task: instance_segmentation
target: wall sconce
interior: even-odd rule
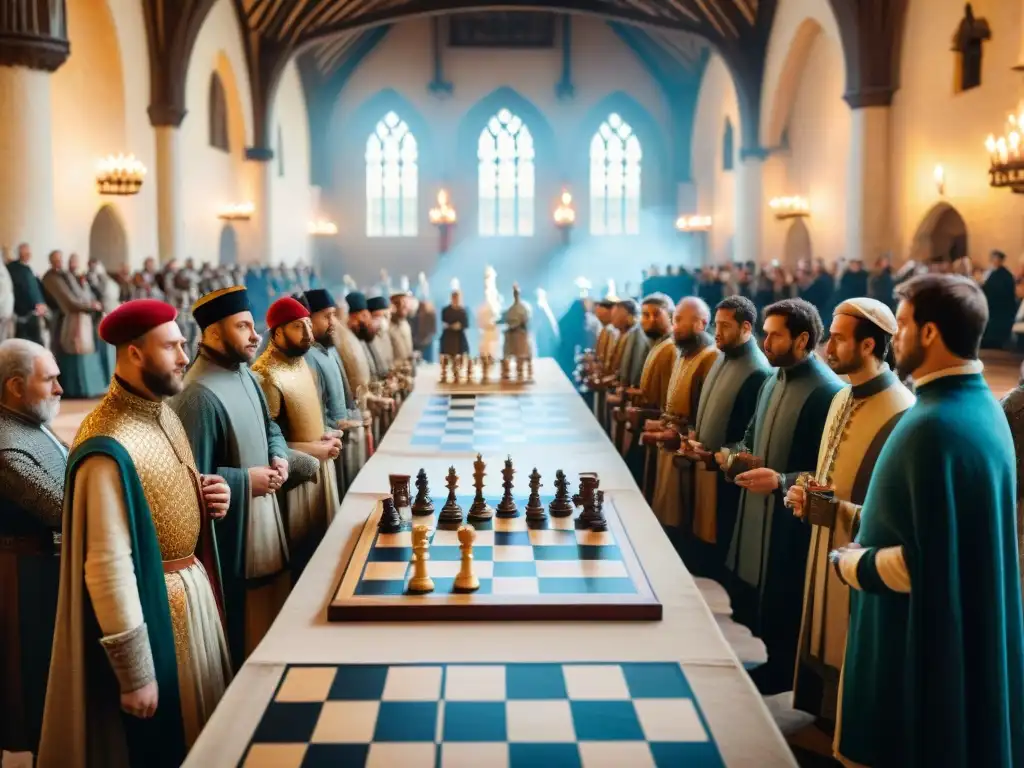
[[[560,201],[554,212],[553,217],[555,225],[562,233],[563,243],[568,244],[571,231],[575,225],[576,215],[572,202],[572,195],[564,188],[560,197]]]
[[[225,221],[249,221],[255,212],[255,207],[253,203],[242,203],[225,206],[218,213],[218,218]]]
[[[933,174],[937,191],[940,196],[944,196],[945,192],[945,175],[943,165],[936,165]]]
[[[142,186],[147,170],[144,165],[131,154],[127,156],[120,154],[116,156],[110,154],[99,162],[96,180],[98,192],[102,195],[121,196],[128,196],[137,194]]]
[[[804,198],[799,196],[789,196],[787,197],[777,197],[772,199],[769,204],[777,220],[808,217],[810,213],[808,201]]]
[[[438,228],[439,234],[439,253],[444,254],[449,250],[450,242],[450,232],[457,220],[457,212],[450,203],[448,193],[442,188],[437,194],[437,204],[431,208],[428,215],[430,223]]]
[[[710,230],[713,221],[711,216],[693,215],[682,215],[677,218],[675,225],[678,232],[705,232]]]
[[[325,219],[318,219],[309,223],[309,234],[313,236],[333,236],[338,234],[338,229],[337,225],[330,221]]]

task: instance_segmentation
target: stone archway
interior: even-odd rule
[[[124,265],[128,264],[128,247],[127,234],[120,217],[116,210],[109,204],[101,207],[94,218],[90,229],[88,255],[89,259],[95,258],[104,266],[108,273],[114,274]]]
[[[933,206],[924,217],[915,234],[908,257],[922,264],[939,258],[954,261],[968,255],[968,234],[965,221],[958,210],[944,201]]]
[[[220,266],[233,266],[239,263],[239,242],[237,232],[232,224],[226,223],[222,228],[219,241],[218,254],[218,258]]]
[[[803,218],[797,218],[792,221],[787,230],[784,243],[783,254],[783,266],[790,270],[794,269],[801,259],[809,262],[812,258],[812,250],[810,233]]]

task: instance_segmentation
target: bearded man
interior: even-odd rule
[[[230,490],[221,476],[199,474],[181,422],[163,399],[180,393],[187,359],[174,308],[157,300],[136,300],[123,304],[101,322],[100,337],[117,349],[115,373],[106,396],[81,424],[69,461],[62,536],[61,581],[39,760],[39,765],[78,768],[90,766],[180,765],[219,701],[231,677],[231,665],[218,603],[217,567],[211,546],[197,553],[197,544],[213,542],[208,532],[209,518],[224,516],[230,504]]]
[[[316,481],[303,483],[285,492],[285,512],[293,577],[298,578],[334,516],[339,504],[335,460],[341,454],[342,442],[336,431],[325,428],[317,381],[304,357],[314,342],[309,312],[297,299],[286,296],[275,301],[269,308],[266,319],[271,341],[267,348],[252,365],[267,401],[270,417],[278,423],[290,448],[313,456],[320,464]]]
[[[412,328],[408,319],[411,297],[407,290],[390,295],[392,309],[389,331],[395,361],[402,370],[410,375],[414,373],[415,352],[413,341]]]
[[[230,513],[213,526],[224,593],[227,635],[236,671],[268,630],[290,590],[287,543],[277,494],[289,477],[289,449],[278,425],[273,421],[258,382],[248,366],[255,359],[258,340],[245,287],[237,286],[208,293],[192,306],[190,315],[202,330],[198,355],[186,375],[184,391],[170,402],[184,425],[199,471],[223,476],[231,489]]]
[[[354,290],[346,296],[348,315],[346,323],[337,327],[335,345],[357,400],[365,396],[368,409],[372,415],[372,442],[379,441],[382,417],[394,408],[393,399],[370,393],[371,386],[377,379],[377,371],[369,347],[375,335],[376,331],[365,294]],[[373,452],[368,446],[367,453]]]
[[[38,748],[56,614],[60,571],[60,534],[68,447],[50,430],[59,410],[62,391],[59,381],[60,370],[50,350],[24,339],[10,339],[0,344],[0,751],[36,752]]]
[[[850,588],[851,615],[841,687],[835,753],[846,765],[958,767],[1024,765],[1024,627],[1015,522],[1016,476],[1011,435],[1006,420],[982,375],[978,352],[989,315],[984,295],[974,280],[956,275],[927,274],[899,285],[894,344],[898,376],[912,376],[917,400],[896,425],[879,456],[864,499],[856,543],[836,550],[830,557],[839,576]]]
[[[811,541],[804,587],[804,604],[794,692],[794,706],[816,715],[823,722],[834,728],[839,682],[849,620],[849,592],[828,562],[828,552],[852,542],[859,524],[860,507],[881,449],[904,412],[913,404],[914,396],[902,385],[887,363],[892,335],[896,332],[896,319],[888,306],[870,298],[853,298],[840,303],[834,311],[827,349],[827,363],[835,374],[846,376],[852,386],[843,388],[833,399],[820,443],[815,471],[787,476],[787,507],[811,526]]]

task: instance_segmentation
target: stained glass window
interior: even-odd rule
[[[508,109],[501,109],[489,121],[480,136],[478,144],[479,178],[479,234],[483,236],[532,236],[534,232],[534,192],[535,184],[534,163],[535,155],[532,135],[522,120]]]
[[[418,186],[418,151],[416,139],[405,122],[393,111],[389,111],[377,124],[366,145],[366,234],[370,237],[416,237],[418,227],[417,212]]]
[[[639,234],[641,191],[640,185],[642,152],[639,140],[628,123],[613,112],[601,125],[592,140],[590,150],[591,169],[590,174],[590,230],[593,235]]]

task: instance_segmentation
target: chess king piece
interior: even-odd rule
[[[468,515],[468,520],[488,520],[493,517],[494,511],[487,503],[483,492],[485,472],[485,465],[481,454],[477,454],[476,460],[473,465],[474,469],[474,479],[475,495],[474,500],[469,510]]]
[[[555,496],[549,506],[549,512],[554,517],[567,517],[572,516],[574,509],[573,503],[568,491],[569,482],[563,470],[560,469],[556,471],[556,477],[554,483],[556,490]]]
[[[527,519],[531,522],[537,523],[542,522],[547,519],[547,513],[544,506],[541,502],[539,492],[541,485],[541,476],[535,466],[529,477],[529,482],[530,494],[525,509]]]
[[[455,466],[451,466],[446,477],[446,486],[449,492],[447,499],[438,518],[438,524],[447,526],[458,525],[463,522],[462,511],[461,506],[457,503],[456,492],[458,485],[458,476],[454,467]]]
[[[418,525],[413,528],[412,534],[413,552],[413,575],[408,584],[408,591],[413,594],[425,594],[434,591],[434,584],[428,573],[427,561],[429,560],[429,545],[428,540],[430,529],[424,525]]]
[[[513,488],[513,480],[515,472],[510,456],[505,461],[502,471],[504,493],[496,509],[497,517],[502,518],[512,518],[518,516],[518,509],[512,494]]]
[[[590,520],[590,530],[597,532],[608,531],[608,524],[603,512],[603,508],[605,492],[599,489],[596,493],[595,504],[593,508],[593,514]]]
[[[378,522],[378,533],[389,534],[397,533],[401,530],[402,522],[400,515],[396,507],[394,500],[390,495],[382,499],[382,510],[380,518]]]
[[[412,506],[412,514],[418,516],[432,516],[434,512],[434,506],[430,497],[430,493],[427,476],[425,470],[421,468],[418,472],[415,484],[417,488],[417,494]]]
[[[473,545],[477,535],[473,525],[462,525],[457,530],[457,536],[460,543],[461,559],[460,572],[456,575],[453,586],[457,592],[471,592],[480,588],[480,581],[473,571]]]

